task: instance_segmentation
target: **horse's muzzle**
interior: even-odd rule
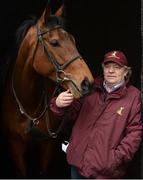
[[[88,78],[86,78],[82,81],[81,86],[81,92],[82,96],[84,96],[88,95],[93,92],[94,88],[94,84],[89,81]]]

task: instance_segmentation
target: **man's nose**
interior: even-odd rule
[[[109,70],[109,72],[114,72],[114,68],[112,67],[110,67]]]

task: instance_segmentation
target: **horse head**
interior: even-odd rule
[[[16,74],[21,74],[22,71],[24,75],[23,78],[23,82],[26,78],[24,77],[26,73],[27,79],[29,79],[34,70],[36,73],[42,77],[48,78],[55,81],[59,83],[66,89],[70,89],[75,98],[79,98],[87,94],[91,91],[93,83],[93,77],[87,65],[82,57],[77,50],[74,37],[71,34],[64,30],[63,25],[63,7],[62,5],[55,14],[51,15],[50,7],[48,5],[44,11],[40,18],[37,20],[35,24],[29,27],[24,31],[25,35],[19,49],[16,65],[20,66],[15,70],[18,71],[15,75],[14,80],[16,85],[16,81],[21,81],[17,76]],[[21,86],[21,93],[23,90],[23,84]],[[29,69],[32,71],[29,73]]]
[[[79,53],[76,47],[75,40],[73,36],[64,30],[63,25],[62,16],[63,18],[63,7],[62,5],[55,14],[56,15],[51,15],[49,5],[44,11],[42,15],[39,19],[36,26],[37,42],[34,41],[35,45],[33,49],[33,60],[32,64],[36,72],[57,82],[61,84],[65,89],[70,89],[76,99],[90,92],[90,89],[93,82],[93,78],[91,73],[87,65]]]

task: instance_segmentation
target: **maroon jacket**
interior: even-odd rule
[[[70,140],[70,143],[67,150],[67,157],[68,163],[77,167],[82,175],[88,178],[118,178],[123,176],[127,162],[131,160],[133,156],[138,149],[141,141],[142,132],[141,113],[141,102],[140,91],[136,88],[132,86],[123,86],[119,89],[112,93],[106,93],[100,84],[102,84],[101,81],[98,85],[96,82],[96,88],[95,92],[90,95],[79,101],[74,101],[70,107],[66,108],[69,112],[69,119],[77,118],[73,128]],[[55,101],[53,99],[50,106],[55,115],[61,118],[64,113],[65,108],[59,108],[55,105]]]

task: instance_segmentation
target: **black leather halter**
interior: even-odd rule
[[[76,60],[80,60],[83,58],[79,55],[78,55],[67,61],[64,64],[60,65],[58,64],[56,59],[55,58],[49,50],[46,45],[43,39],[43,35],[47,33],[56,29],[62,28],[60,27],[62,26],[57,26],[53,28],[49,29],[45,31],[41,31],[41,30],[37,25],[37,36],[38,36],[36,45],[34,50],[33,57],[33,61],[34,59],[37,47],[40,41],[40,43],[41,43],[44,50],[44,51],[48,57],[48,59],[53,66],[54,68],[54,70],[56,74],[56,82],[60,83],[66,80],[67,81],[72,81],[72,80],[67,78],[67,77],[62,79],[60,76],[60,73],[63,73],[65,68],[67,68],[70,64]],[[74,82],[71,82],[75,85],[73,86],[77,86],[74,84]],[[77,87],[75,88],[78,89]]]

